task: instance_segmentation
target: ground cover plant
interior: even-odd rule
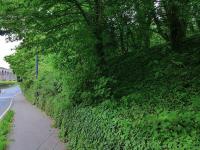
[[[8,135],[10,132],[13,119],[14,113],[15,112],[9,111],[1,121],[0,119],[0,150],[6,150],[7,144],[9,143],[8,139]]]

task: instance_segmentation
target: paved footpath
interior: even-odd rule
[[[65,150],[65,145],[59,141],[58,136],[57,138],[58,133],[57,129],[51,128],[52,123],[50,119],[47,116],[34,106],[27,102],[22,94],[18,94],[14,99],[12,108],[15,112],[14,125],[12,133],[11,131],[10,139],[11,141],[8,147],[8,150]]]

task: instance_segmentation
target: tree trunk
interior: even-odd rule
[[[127,51],[125,44],[124,33],[124,28],[123,25],[120,29],[120,40],[121,50],[123,54],[128,52]]]
[[[150,33],[151,35],[150,31],[151,21],[151,17],[149,14],[147,21],[144,25],[145,29],[144,27],[145,30],[144,35],[144,47],[145,49],[149,49],[150,47],[150,40],[151,36]]]
[[[171,2],[167,4],[169,5],[165,7],[169,26],[170,34],[170,40],[172,48],[172,49],[177,50],[179,49],[181,41],[186,37],[186,32],[187,26],[186,19],[180,16],[180,9],[184,9],[180,7],[174,2]]]
[[[145,0],[139,1],[139,0],[135,2],[136,6],[137,16],[137,20],[139,24],[138,33],[138,39],[139,39],[138,43],[140,44],[140,48],[143,49],[148,49],[150,46],[150,28],[152,20],[152,16],[151,13],[152,15],[153,1],[151,0]],[[141,4],[145,3],[145,5],[144,6]]]
[[[95,5],[94,9],[95,15],[95,22],[94,26],[95,24],[94,30],[95,30],[94,32],[96,40],[95,47],[96,52],[98,61],[97,64],[101,74],[105,74],[105,68],[106,64],[104,48],[103,39],[103,21],[104,23],[103,18],[103,4],[102,0],[95,0]]]
[[[171,15],[170,30],[170,39],[172,46],[173,49],[179,48],[180,46],[181,41],[186,37],[186,24],[185,22],[180,20],[176,15],[172,16]]]
[[[97,64],[100,69],[103,69],[106,64],[105,56],[104,47],[103,43],[102,30],[97,29],[95,35],[96,39],[95,48],[98,60]]]
[[[200,32],[200,20],[197,20],[197,25]]]

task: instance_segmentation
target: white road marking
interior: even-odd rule
[[[6,110],[4,111],[2,115],[0,115],[0,120],[2,120],[2,119],[10,109],[13,103],[13,101],[17,94],[20,94],[18,93],[20,92],[15,90],[15,93],[11,92],[11,93],[10,92],[5,90],[6,89],[2,89],[0,95],[0,101],[4,101],[2,102],[10,100],[10,103]],[[4,96],[4,93],[8,93],[6,92],[10,93],[10,94],[14,94],[14,96]]]
[[[12,105],[14,97],[10,100],[10,105],[8,107],[0,117],[0,121],[10,109]]]
[[[8,107],[4,112],[1,116],[0,114],[0,120],[2,120],[2,119],[10,109],[13,103],[14,98],[15,98],[18,93],[17,93],[11,98],[10,96],[11,101],[10,99],[10,103]]]

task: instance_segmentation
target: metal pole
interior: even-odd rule
[[[36,100],[37,102],[39,98],[38,85],[38,72],[39,68],[38,70],[39,66],[39,62],[38,49],[36,52],[36,58],[35,59],[36,63],[35,61],[36,65],[35,63],[36,67],[35,65],[36,69],[35,67],[36,71],[36,93],[35,94]]]
[[[38,66],[39,62],[38,51],[36,53],[36,79],[38,79],[38,69],[39,67]]]

